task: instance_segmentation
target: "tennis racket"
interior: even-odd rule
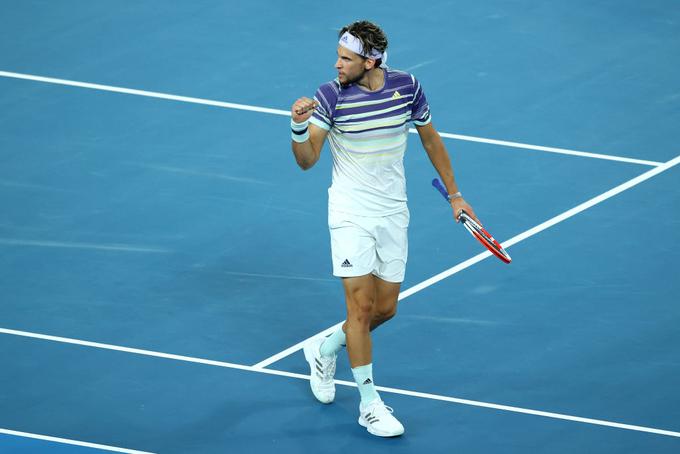
[[[502,246],[489,234],[490,233],[472,219],[463,209],[458,217],[460,221],[470,234],[486,247],[491,252],[502,261],[506,263],[510,263],[512,259]],[[449,195],[447,190],[438,178],[432,180],[432,185],[440,192],[447,202],[449,201]]]

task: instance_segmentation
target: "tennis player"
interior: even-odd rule
[[[413,75],[386,67],[388,39],[380,27],[368,21],[359,21],[341,28],[337,50],[337,78],[320,86],[313,99],[302,97],[292,105],[292,149],[298,165],[306,171],[318,161],[324,142],[328,139],[333,160],[332,183],[329,189],[328,218],[331,242],[333,274],[342,279],[348,316],[342,327],[327,338],[317,337],[305,345],[304,353],[310,367],[310,385],[315,398],[323,403],[333,402],[335,395],[334,376],[338,352],[346,345],[353,374],[361,397],[358,422],[372,434],[383,437],[400,436],[405,428],[393,415],[393,410],[385,405],[376,389],[373,377],[371,331],[394,316],[407,260],[407,229],[409,221],[403,160],[410,122],[414,123],[429,158],[447,188],[455,220],[463,209],[476,219],[473,209],[464,200],[455,181],[448,153],[439,135],[432,125],[429,106],[422,87]]]

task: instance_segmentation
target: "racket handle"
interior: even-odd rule
[[[440,180],[436,178],[432,180],[432,186],[434,186],[441,194],[448,203],[449,201],[449,195],[447,190]]]

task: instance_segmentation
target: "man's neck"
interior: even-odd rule
[[[379,68],[374,68],[366,72],[362,78],[356,83],[370,91],[377,91],[383,87],[384,83],[384,69],[377,67]]]

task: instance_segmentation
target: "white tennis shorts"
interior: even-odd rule
[[[329,211],[328,221],[331,240],[333,274],[338,277],[354,277],[372,274],[388,282],[400,283],[404,280],[408,251],[408,245],[407,232],[410,216],[408,209],[396,214],[383,217],[367,217]]]

